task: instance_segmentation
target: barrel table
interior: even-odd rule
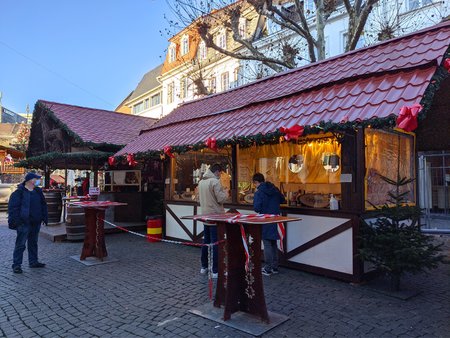
[[[256,317],[266,324],[270,322],[265,300],[261,268],[261,226],[264,224],[297,221],[301,218],[258,214],[246,215],[235,213],[204,215],[185,216],[181,218],[217,223],[218,229],[218,242],[224,241],[219,246],[219,256],[218,277],[214,307],[224,307],[223,321],[230,320],[232,314],[240,311]],[[248,253],[248,261],[245,260]],[[244,237],[246,246],[244,246]]]
[[[58,223],[60,222],[62,207],[62,191],[58,190],[44,190],[43,193],[47,204],[48,214],[48,222],[53,224]]]
[[[68,204],[67,208],[66,225],[66,230],[67,240],[72,241],[84,240],[86,226],[85,223],[85,214],[84,210],[81,206],[73,205]]]
[[[80,260],[84,260],[88,257],[95,257],[103,261],[103,258],[107,256],[106,246],[104,236],[104,226],[105,210],[110,207],[121,206],[128,205],[125,203],[106,201],[82,201],[70,203],[70,204],[84,208],[86,225],[86,229],[82,251],[80,258]]]

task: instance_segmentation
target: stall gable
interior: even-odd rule
[[[70,137],[67,131],[63,130],[54,118],[51,116],[49,111],[38,107],[34,112],[30,135],[30,139],[27,152],[27,157],[36,156],[47,153],[54,152],[66,153],[70,151],[70,148],[73,141],[73,137]]]

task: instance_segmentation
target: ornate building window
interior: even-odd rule
[[[172,43],[169,47],[168,51],[169,55],[169,62],[174,62],[176,59],[176,45]]]
[[[201,41],[199,45],[199,54],[198,56],[200,60],[206,60],[207,58],[207,49],[206,45],[204,41]]]
[[[188,54],[189,50],[189,37],[186,35],[185,34],[182,38],[181,43],[181,55],[185,55]]]

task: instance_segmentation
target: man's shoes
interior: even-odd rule
[[[265,267],[262,269],[262,274],[266,276],[268,276],[272,275],[273,271],[268,269]]]
[[[212,273],[212,277],[213,279],[217,279],[218,277],[218,273]]]
[[[272,272],[272,274],[278,274],[279,272],[279,270],[277,269],[273,269]]]
[[[23,271],[20,266],[16,266],[14,267],[13,268],[13,272],[18,274],[23,273]]]
[[[200,270],[201,275],[202,274],[206,274],[208,272],[208,268],[203,268],[203,266]]]
[[[32,264],[28,267],[33,268],[43,268],[47,265],[46,264],[39,262]]]

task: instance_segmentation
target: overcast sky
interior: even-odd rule
[[[164,0],[0,0],[0,90],[3,94],[2,101],[3,106],[16,112],[24,112],[28,103],[32,112],[36,100],[41,99],[83,106],[113,110],[136,86],[145,73],[163,62],[168,36],[162,31],[169,26],[163,15],[172,15]]]

